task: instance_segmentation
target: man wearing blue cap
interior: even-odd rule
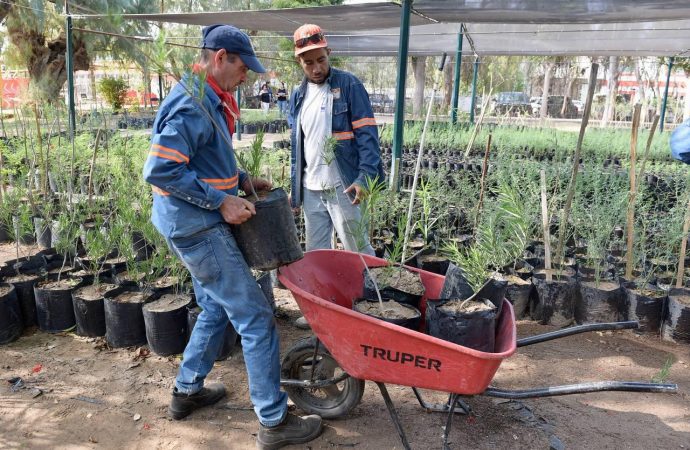
[[[257,58],[248,36],[237,28],[227,25],[213,25],[203,29],[201,57],[193,75],[184,77],[162,103],[153,126],[151,148],[143,170],[145,180],[153,186],[152,222],[190,272],[197,302],[202,309],[183,355],[168,412],[173,419],[182,419],[196,409],[216,403],[226,395],[225,387],[219,383],[203,385],[220,350],[229,320],[241,337],[251,399],[260,424],[257,442],[260,449],[276,449],[289,444],[309,442],[321,433],[321,418],[317,416],[298,417],[287,413],[287,396],[280,389],[279,339],[271,307],[255,280],[236,243],[229,225],[244,223],[256,213],[253,204],[237,196],[239,188],[245,191],[271,189],[270,183],[262,179],[254,179],[238,169],[231,144],[239,109],[232,93],[246,79],[248,70],[264,74],[265,70]]]

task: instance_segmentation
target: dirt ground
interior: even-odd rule
[[[147,356],[142,349],[107,349],[102,339],[89,339],[70,334],[48,334],[32,328],[16,342],[0,347],[0,448],[102,449],[254,449],[257,423],[249,401],[246,375],[241,351],[237,351],[227,360],[216,364],[208,380],[223,382],[230,392],[225,404],[199,411],[179,422],[166,418],[166,410],[180,357]],[[644,394],[610,392],[518,401],[508,401],[479,396],[463,399],[473,408],[470,416],[455,415],[451,433],[451,448],[504,449],[652,449],[690,449],[690,347],[676,345],[627,331],[584,334],[522,348],[502,364],[494,380],[495,387],[515,389],[601,380],[651,381],[671,357],[673,362],[665,379],[678,384],[678,394]],[[402,448],[383,401],[374,383],[368,382],[362,402],[345,418],[327,421],[323,436],[308,444],[290,448],[375,450]],[[424,412],[408,387],[388,386],[412,448],[439,449],[446,415]],[[283,354],[297,338],[310,335],[291,324],[300,313],[288,290],[275,289]],[[520,337],[541,333],[553,329],[527,321],[517,323]],[[20,376],[26,386],[13,393],[7,380]],[[13,247],[0,246],[0,261],[14,257]],[[444,402],[447,395],[425,391],[431,401]]]

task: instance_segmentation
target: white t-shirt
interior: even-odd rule
[[[303,106],[301,110],[300,123],[304,139],[304,156],[306,165],[303,180],[303,186],[310,190],[323,190],[332,188],[337,184],[339,178],[334,154],[325,155],[325,140],[331,136],[331,125],[326,118],[331,116],[327,112],[328,104],[328,91],[329,87],[328,83],[318,84],[308,82]]]

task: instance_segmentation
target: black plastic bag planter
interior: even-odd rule
[[[475,293],[467,281],[461,268],[450,262],[445,275],[444,284],[439,295],[443,299],[466,299],[471,297]]]
[[[370,276],[370,272],[376,279],[378,288],[382,298],[383,299],[393,300],[399,303],[418,308],[420,300],[424,294],[425,290],[418,273],[409,270],[400,266],[386,266],[382,267],[371,268],[363,270],[363,280],[364,278],[362,298],[370,300],[374,300],[378,302],[378,297],[376,293],[376,287]]]
[[[660,329],[662,318],[663,306],[667,297],[667,293],[662,290],[656,289],[652,286],[639,287],[635,282],[627,282],[622,285],[625,297],[625,320],[635,320],[639,322],[638,332],[651,333],[658,333]]]
[[[41,278],[37,275],[27,275],[21,274],[15,276],[9,277],[5,279],[6,282],[11,284],[15,287],[16,293],[20,308],[24,328],[28,328],[37,324],[36,302],[34,292],[34,287]]]
[[[72,291],[79,286],[82,280],[78,278],[67,278],[59,281],[46,281],[37,283],[34,287],[38,325],[41,330],[53,333],[65,331],[75,328],[76,322],[72,300]]]
[[[23,324],[20,305],[16,295],[15,287],[9,284],[3,283],[0,286],[0,345],[6,344],[14,341],[19,338],[23,330]]]
[[[214,361],[222,361],[230,357],[236,346],[239,340],[239,336],[231,323],[228,322],[223,339],[223,343]],[[202,311],[201,307],[193,303],[192,303],[187,306],[187,341],[190,338],[199,315]]]
[[[574,309],[578,293],[576,280],[570,277],[553,275],[551,282],[546,280],[546,274],[535,274],[532,279],[535,289],[537,295],[532,297],[532,301],[530,305],[530,313],[532,318],[542,324],[549,324],[561,328],[570,325],[574,320]]]
[[[662,331],[662,336],[664,340],[680,343],[690,344],[690,289],[674,288],[669,291],[668,300]]]
[[[45,219],[41,217],[34,217],[33,219],[35,234],[35,239],[37,244],[42,248],[50,248],[52,243],[51,236],[51,221]]]
[[[623,292],[618,282],[607,280],[596,281],[591,279],[583,279],[578,282],[580,294],[576,300],[575,309],[575,319],[578,324],[618,322],[623,317],[624,303]]]
[[[532,282],[529,280],[525,280],[515,274],[507,277],[508,284],[505,293],[505,297],[513,306],[516,319],[523,319],[526,313],[527,313],[533,288]]]
[[[117,289],[120,289],[117,285],[109,283],[98,283],[76,289],[72,292],[73,306],[76,324],[76,331],[79,336],[94,337],[105,336],[106,332],[104,304],[104,300],[105,296],[114,294]]]
[[[138,346],[146,344],[146,332],[142,308],[145,303],[149,298],[149,295],[138,291],[130,290],[126,290],[119,292],[107,295],[104,300],[104,306],[106,330],[106,342],[112,347],[116,348],[134,346]]]
[[[297,235],[294,217],[285,191],[281,187],[268,192],[258,193],[259,197],[258,201],[251,195],[244,198],[253,202],[256,210],[256,215],[240,225],[232,225],[233,235],[248,265],[252,268],[257,270],[268,271],[301,259],[303,254]]]
[[[466,347],[485,352],[494,352],[497,310],[494,304],[488,300],[475,300],[444,299],[440,300],[427,300],[426,319],[427,334]]]
[[[147,340],[150,350],[161,356],[167,356],[182,353],[186,345],[187,325],[187,306],[191,301],[191,296],[182,294],[163,294],[159,299],[144,304],[143,311]]]
[[[391,301],[397,304],[403,308],[399,316],[397,313],[395,317],[387,317],[383,315],[380,310],[380,304],[378,300],[364,299],[356,299],[353,303],[353,310],[377,319],[413,330],[418,331],[421,318],[421,312],[415,307],[411,305],[397,302],[394,300],[383,297],[384,313],[385,314]]]

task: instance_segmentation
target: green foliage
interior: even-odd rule
[[[261,172],[264,156],[263,144],[264,136],[264,132],[260,129],[256,134],[248,150],[238,151],[236,153],[239,164],[249,176],[256,178],[261,176]]]
[[[465,250],[458,247],[457,243],[449,242],[445,244],[444,251],[450,259],[464,271],[468,282],[476,292],[484,283],[490,270],[497,270],[511,263],[523,253],[527,243],[529,227],[529,222],[523,207],[523,200],[516,191],[507,186],[502,186],[498,189],[496,201],[488,205],[483,213],[482,218],[475,232],[475,240],[472,246]]]
[[[123,106],[127,89],[128,88],[127,83],[124,79],[112,77],[104,77],[98,84],[99,91],[105,98],[108,103],[115,111],[119,111]]]

